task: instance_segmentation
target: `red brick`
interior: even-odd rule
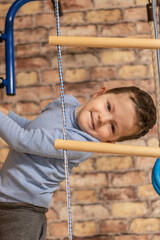
[[[91,236],[96,235],[97,230],[96,229],[96,223],[92,221],[87,221],[85,222],[78,222],[74,223],[73,230],[73,234],[76,236],[82,236],[80,237],[87,236]]]
[[[53,198],[52,202],[53,204],[51,205],[55,206],[57,204],[61,204],[65,203],[66,205],[66,191],[57,191],[53,194]]]
[[[50,208],[47,213],[46,215],[47,219],[48,224],[49,222],[58,220],[58,218],[56,212],[51,208]]]
[[[0,52],[1,62],[2,60],[5,61],[5,47],[4,43],[1,43],[0,48]]]
[[[153,236],[153,240],[159,240],[160,238],[160,234],[156,234]]]
[[[9,102],[11,103],[4,103],[2,106],[10,111],[14,111],[14,109],[13,102]],[[10,96],[6,97],[12,101],[12,97]],[[0,98],[2,101],[2,97],[0,93]],[[5,92],[4,96],[6,94]]]
[[[159,216],[160,212],[159,203],[160,205],[160,200],[158,199],[159,200],[152,201],[151,208],[151,216]]]
[[[136,81],[132,80],[126,80],[128,81],[122,80],[118,80],[116,81],[108,81],[104,82],[104,84],[103,85],[107,87],[109,89],[117,87],[133,86],[136,86]]]
[[[0,18],[0,28],[2,32],[4,32],[5,26],[5,18]]]
[[[119,37],[132,35],[134,32],[134,27],[133,23],[120,23],[116,24],[104,26],[101,26],[101,27],[100,31],[103,37]]]
[[[38,106],[36,104],[32,103],[17,103],[16,106],[16,110],[17,114],[29,114],[27,115],[32,114],[36,114],[38,111]]]
[[[152,50],[148,49],[143,49],[139,51],[139,61],[142,63],[146,63],[147,61],[148,64],[152,64]]]
[[[83,173],[81,174],[88,173],[93,173],[95,169],[95,163],[94,159],[90,158],[88,159],[82,163],[77,166],[79,167],[73,168],[72,173],[80,173],[78,174]]]
[[[132,186],[141,184],[145,182],[146,176],[144,171],[129,171],[131,172],[121,173],[117,173],[117,174],[115,173],[111,174],[111,181],[113,186]]]
[[[6,16],[10,7],[12,3],[3,3],[1,0],[0,7],[0,16]]]
[[[34,1],[36,2],[28,2],[28,3],[23,5],[20,9],[20,13],[25,14],[38,14],[38,13],[43,11],[43,2],[39,1]]]
[[[75,26],[74,28],[72,27],[62,27],[61,30],[61,34],[65,36],[81,36],[96,37],[97,35],[97,30],[96,26],[92,25],[88,25],[84,26]],[[50,35],[52,35],[51,33]]]
[[[19,86],[27,86],[31,85],[38,84],[38,77],[37,73],[33,71],[34,72],[27,72],[29,73],[25,72],[20,72],[16,74],[16,85]]]
[[[148,135],[149,136],[157,135],[157,131],[158,133],[157,128],[157,123],[153,128],[149,130]]]
[[[48,42],[46,43],[42,43],[40,47],[40,52],[39,53],[43,55],[46,55],[48,57],[53,56],[57,56],[57,46],[49,45]]]
[[[135,199],[137,197],[136,194],[136,192],[134,188],[128,187],[130,188],[103,188],[100,193],[100,199],[104,200],[105,201],[110,200],[115,201],[113,200],[118,200]]]
[[[48,26],[52,26],[56,25],[56,19],[53,13],[49,14],[40,14],[35,17],[36,25],[39,26],[45,26],[45,24],[48,28]]]
[[[0,56],[1,60],[0,65],[0,73],[3,74],[6,72],[6,67],[5,58],[4,45],[2,48],[0,45]]]
[[[75,190],[72,195],[72,202],[83,203],[92,203],[97,201],[97,194],[95,190],[77,190],[77,191]]]
[[[65,54],[71,54],[86,53],[87,51],[87,47],[79,46],[78,48],[75,46],[63,46],[62,49],[62,55]]]
[[[18,57],[25,57],[23,56],[27,57],[30,56],[34,56],[38,54],[39,54],[40,51],[39,44],[24,44],[20,45],[17,45],[15,48],[15,56]]]
[[[65,93],[68,94],[72,95],[76,97],[85,96],[89,95],[92,96],[96,90],[102,86],[104,84],[100,82],[84,82],[83,84],[79,83],[73,83],[75,84],[70,83],[66,83],[65,86]],[[59,96],[59,89],[60,89],[58,85],[56,89],[57,96]]]
[[[153,167],[155,160],[155,158],[147,157],[148,158],[144,157],[140,157],[140,156],[136,158],[135,163],[137,168],[142,169],[146,169],[146,170]]]
[[[1,155],[0,162],[3,163],[4,163],[7,157],[9,150],[8,148],[1,148],[0,151],[0,157]]]
[[[59,238],[63,237],[67,237],[68,233],[68,227],[67,222],[63,222],[59,223],[50,223],[48,227],[49,229],[49,231],[50,237]]]
[[[69,8],[69,10],[80,9],[89,9],[93,7],[92,1],[90,0],[86,1],[86,0],[77,1],[79,0],[66,0],[62,1],[62,6],[64,10],[68,10]]]
[[[25,16],[21,17],[16,17],[14,23],[14,27],[15,31],[17,29],[23,29],[28,27],[32,27],[33,25],[33,20],[31,16]]]
[[[123,235],[121,236],[115,236],[115,240],[150,240],[150,237],[145,235],[139,235],[141,236],[133,235]]]
[[[109,233],[125,233],[127,230],[127,223],[125,221],[121,220],[104,220],[106,221],[101,221],[99,225],[100,229],[100,231],[102,234]]]
[[[8,147],[8,145],[1,137],[0,139],[0,148],[2,148],[3,146],[2,153],[3,155],[3,149],[5,154],[6,149],[4,148]],[[3,160],[1,159],[0,159],[1,161]]]
[[[49,70],[42,72],[42,81],[45,83],[53,83],[51,84],[55,83],[59,83],[60,79],[59,81],[59,71],[57,70]]]
[[[86,237],[80,238],[82,237],[78,238],[80,237],[74,237],[74,240],[113,240],[113,237],[111,236],[105,235],[107,236],[96,236],[98,235],[90,237]]]
[[[148,34],[148,37],[147,38],[151,37],[150,36],[150,24],[149,26],[148,22],[137,22],[136,25],[136,30],[138,34]]]
[[[105,66],[107,67],[99,67],[91,68],[89,69],[90,79],[95,81],[101,80],[105,81],[104,80],[114,79],[116,76],[115,68],[113,67],[109,67]]]
[[[43,27],[38,27],[40,28],[33,29],[29,29],[21,31],[18,31],[16,30],[14,35],[15,43],[26,43],[24,42],[32,43],[34,40],[34,42],[38,41],[36,42],[48,41],[48,34],[47,30]]]
[[[81,12],[77,12],[77,10],[74,14],[74,12],[72,13],[68,13],[62,16],[64,17],[61,19],[61,24],[62,26],[67,25],[71,25],[73,26],[83,24],[85,23],[85,13]]]
[[[155,86],[154,81],[153,79],[143,80],[143,78],[140,82],[140,86],[138,86],[144,90],[144,91],[149,92],[153,92],[155,90]]]
[[[16,68],[17,69],[21,69],[19,70],[26,69],[37,69],[47,67],[49,67],[49,63],[47,59],[42,57],[34,57],[34,58],[18,59],[17,58],[15,62]]]
[[[86,16],[87,22],[92,23],[99,23],[101,24],[103,22],[113,22],[117,21],[122,20],[122,13],[119,9],[116,9],[112,10],[103,10],[89,11]]]
[[[147,20],[147,13],[146,8],[130,8],[126,10],[125,9],[124,15],[124,19],[127,20],[133,20],[131,21],[140,20]]]
[[[62,58],[62,65],[66,68],[70,68],[74,69],[73,68],[77,69],[81,67],[94,67],[98,65],[99,64],[99,60],[98,56],[97,56],[93,53],[87,53],[82,54],[70,55],[66,54],[68,55],[63,55]],[[56,64],[57,60],[57,57],[58,56],[54,57],[52,62],[53,62],[52,64],[54,67],[58,65]]]
[[[52,1],[44,1],[44,7],[43,12],[52,13],[53,14],[54,9]]]
[[[94,188],[102,186],[107,186],[108,182],[106,175],[102,173],[97,173],[99,174],[86,174],[85,176],[81,177],[77,175],[72,175],[70,178],[70,185],[75,188],[76,187],[81,188],[94,187]]]
[[[27,87],[21,88],[17,88],[16,91],[16,95],[12,98],[14,102],[17,101],[33,101],[38,103],[40,99],[45,99],[52,98],[53,96],[53,92],[52,87],[48,86],[44,87],[46,86],[41,87],[40,86],[36,87],[31,87],[30,92]],[[7,96],[4,96],[4,100],[7,100]]]
[[[133,7],[134,5],[134,0],[111,0],[113,1],[108,0],[104,0],[98,1],[100,0],[95,0],[95,7],[98,8],[103,8],[101,9],[105,8],[109,9],[110,8],[119,8],[120,5],[122,7],[120,8]]]

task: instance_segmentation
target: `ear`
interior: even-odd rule
[[[93,98],[98,97],[96,96],[104,95],[102,94],[106,93],[107,89],[108,88],[104,86],[102,87],[96,91],[93,95]]]

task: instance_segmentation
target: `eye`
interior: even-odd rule
[[[115,128],[114,124],[111,123],[111,128],[113,135],[115,132]]]
[[[107,103],[107,108],[109,112],[111,111],[111,107],[110,103]]]

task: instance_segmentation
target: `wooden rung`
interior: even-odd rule
[[[91,37],[83,37],[75,36],[77,37],[69,36],[50,36],[49,39],[49,44],[52,45],[57,45],[76,46],[82,46],[96,48],[131,48],[150,49],[160,49],[160,39],[150,39],[130,38],[111,38]]]
[[[55,142],[55,146],[54,144],[55,149],[62,149],[74,151],[80,151],[89,152],[100,153],[115,154],[132,156],[136,156],[153,157],[157,158],[160,157],[160,148],[156,147],[137,146],[121,144],[103,143],[90,142],[84,141],[66,140],[56,139]]]

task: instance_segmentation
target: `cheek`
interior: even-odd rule
[[[83,130],[83,123],[84,123],[83,119],[83,115],[81,114],[80,114],[77,120],[78,122],[78,124],[81,130]]]
[[[78,122],[78,124],[81,130],[87,130],[85,129],[87,124],[88,115],[87,115],[83,112],[81,112],[77,120]]]
[[[102,126],[102,127],[98,129],[97,133],[99,137],[100,141],[105,141],[109,139],[110,135],[110,134],[109,130],[107,126]]]

